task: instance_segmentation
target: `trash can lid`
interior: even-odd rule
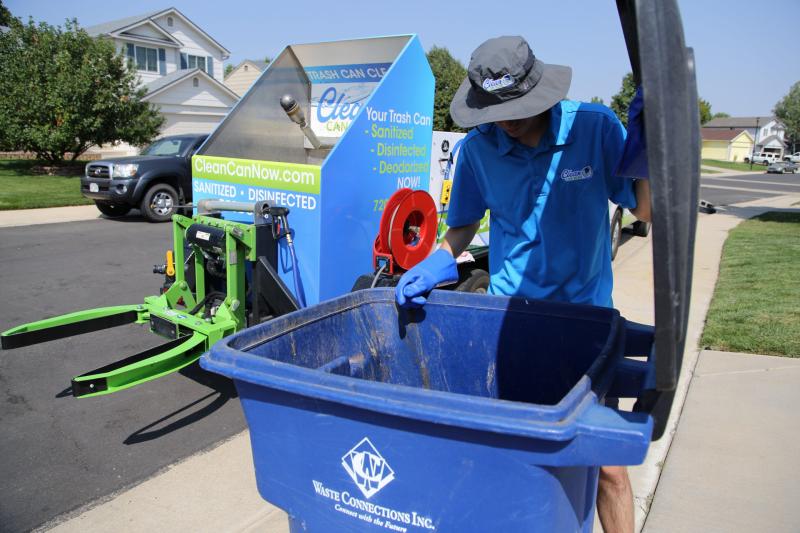
[[[637,2],[633,0],[616,0],[635,79],[643,88],[648,165],[651,186],[655,314],[656,390],[674,391],[679,377],[687,329],[698,205],[700,146],[698,101],[695,76],[693,51],[685,46],[682,24],[676,0],[657,2]]]

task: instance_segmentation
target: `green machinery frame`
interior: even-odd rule
[[[175,215],[173,221],[175,268],[174,281],[163,294],[145,297],[143,304],[96,308],[67,314],[18,326],[0,334],[3,349],[17,348],[132,323],[150,324],[150,331],[171,339],[164,344],[78,376],[72,379],[72,394],[76,397],[88,397],[113,393],[179,370],[194,362],[217,341],[247,326],[246,293],[246,263],[262,264],[267,268],[263,257],[257,257],[256,224],[239,223],[205,215],[190,217]],[[218,236],[224,231],[224,247],[218,242],[214,250],[220,260],[224,261],[225,292],[223,301],[217,301],[212,313],[205,302],[211,294],[207,285],[206,266],[209,250],[203,248],[201,240],[186,241],[190,228],[204,236],[212,231]],[[194,285],[193,290],[184,270],[187,241],[193,257]],[[243,205],[253,211],[258,222],[260,208],[263,215],[269,212],[268,205]]]

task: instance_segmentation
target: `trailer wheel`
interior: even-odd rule
[[[176,213],[179,200],[178,194],[172,186],[164,183],[160,183],[152,186],[146,191],[142,200],[140,208],[143,215],[149,222],[165,222],[170,220],[172,215]]]
[[[621,209],[617,209],[615,212],[610,225],[611,239],[611,259],[614,260],[618,250],[621,238],[622,213]]]
[[[122,204],[117,204],[99,201],[95,201],[95,204],[98,210],[104,215],[110,218],[120,217],[125,215],[131,210],[130,206]]]
[[[455,290],[459,292],[466,292],[479,293],[483,294],[487,293],[490,281],[490,275],[484,270],[475,268],[469,272],[468,276],[456,286]]]

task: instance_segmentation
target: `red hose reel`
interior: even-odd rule
[[[397,268],[408,270],[427,257],[435,244],[437,236],[437,217],[436,206],[431,196],[425,191],[404,188],[396,191],[388,200],[380,222],[379,233],[375,241],[373,251],[373,265],[376,270],[383,266],[389,274],[394,274]]]

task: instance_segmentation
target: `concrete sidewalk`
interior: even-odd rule
[[[85,205],[83,206],[77,206],[35,209],[13,210],[0,210],[0,228],[18,226],[81,221],[97,219],[102,217],[95,205]]]
[[[262,500],[256,491],[248,434],[245,432],[211,450],[184,460],[141,484],[56,520],[41,529],[63,532],[118,530],[210,531],[282,533],[288,531],[285,514]],[[697,449],[682,445],[693,437],[713,442],[720,434],[741,432],[742,428],[736,416],[718,417],[721,425],[705,432],[695,422],[678,432],[678,423],[699,355],[698,342],[716,282],[722,246],[729,231],[743,220],[769,210],[790,208],[800,200],[799,196],[791,195],[760,200],[727,208],[713,215],[699,214],[691,308],[682,374],[667,431],[660,441],[653,443],[644,464],[630,469],[636,504],[637,532],[643,527],[652,502],[657,502],[646,525],[646,532],[678,531],[671,526],[672,516],[681,513],[688,488],[697,484],[697,479],[684,479],[678,474],[692,470],[679,468]],[[613,300],[624,316],[633,321],[653,323],[653,285],[651,239],[630,238],[620,249],[614,264],[616,284]],[[797,459],[790,456],[792,439],[779,441],[775,447],[762,446],[758,449],[771,453],[776,464],[797,465]],[[753,413],[770,411],[776,401],[787,400],[759,393],[746,401]],[[684,409],[691,414],[706,401],[701,394],[692,392]],[[724,493],[729,487],[711,478],[705,478],[711,489]],[[666,459],[676,430],[680,436],[676,441],[676,458]],[[686,525],[686,531],[708,530],[704,522]],[[658,485],[665,460],[668,466],[663,485]],[[757,373],[735,374],[745,383]],[[719,466],[735,471],[741,463]],[[708,506],[724,503],[706,499]],[[763,511],[750,510],[756,518]],[[760,428],[764,435],[770,434],[768,428]],[[727,510],[721,507],[714,512],[723,513]],[[774,481],[764,479],[764,487]],[[716,409],[727,407],[721,402]],[[708,515],[712,510],[703,508]]]
[[[766,166],[754,165],[753,170],[733,170],[728,168],[718,167],[702,164],[700,170],[702,176],[711,177],[718,177],[735,176],[753,174],[762,175],[766,173]]]
[[[797,452],[797,407],[800,403],[800,359],[709,351],[703,351],[696,368],[679,426],[671,447],[645,527],[645,533],[719,532],[730,533],[797,531],[800,520],[798,473],[800,469],[800,456]]]

